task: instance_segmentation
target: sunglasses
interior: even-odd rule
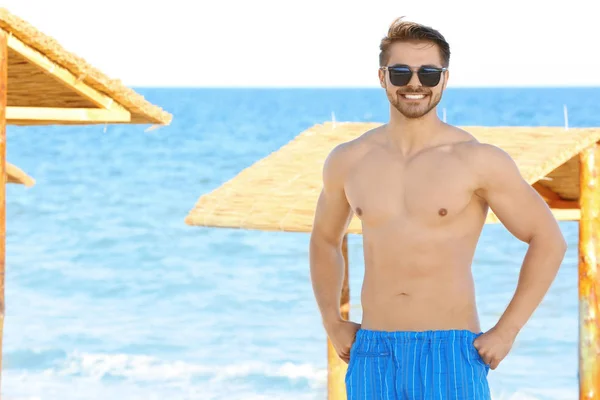
[[[407,65],[392,65],[394,66],[382,67],[380,69],[389,71],[390,82],[395,86],[406,86],[412,78],[413,74],[413,70]],[[440,68],[428,66],[421,66],[416,72],[421,84],[426,87],[436,87],[440,81],[442,72],[446,71],[448,68]]]

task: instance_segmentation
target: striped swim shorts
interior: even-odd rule
[[[410,400],[468,400],[487,400],[491,398],[487,378],[489,369],[472,343],[479,334],[465,330],[413,331],[386,332],[360,329],[352,346],[345,379],[347,400],[389,400],[393,399]]]

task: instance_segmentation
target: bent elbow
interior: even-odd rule
[[[563,234],[559,231],[559,232],[553,241],[551,245],[552,250],[562,259],[565,255],[568,249],[568,244]]]
[[[568,248],[568,244],[564,236],[564,235],[561,234],[559,238],[559,246],[558,246],[560,250],[563,255],[567,252]]]
[[[548,251],[559,254],[562,256],[564,256],[568,249],[568,244],[565,238],[560,229],[556,229],[554,232],[547,230],[545,232],[532,235],[527,242],[531,245],[535,244],[546,249]]]
[[[568,244],[566,240],[564,235],[561,230],[560,227],[557,226],[554,246],[558,252],[562,255],[563,255],[567,252],[568,248]]]

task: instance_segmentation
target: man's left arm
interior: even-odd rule
[[[565,254],[567,246],[558,224],[547,204],[532,186],[524,180],[516,164],[508,154],[497,147],[486,144],[480,144],[474,157],[476,170],[478,174],[478,188],[475,193],[485,200],[501,222],[515,237],[529,245],[521,269],[515,294],[494,329],[500,335],[513,340],[532,315],[541,302],[556,276]]]

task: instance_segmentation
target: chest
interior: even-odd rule
[[[437,152],[432,154],[421,156],[408,163],[397,161],[390,157],[381,154],[369,156],[356,165],[346,182],[345,188],[348,200],[356,215],[365,223],[374,225],[393,222],[399,220],[412,220],[420,224],[429,225],[445,224],[460,215],[471,202],[473,195],[473,174],[461,160],[450,154]]]

